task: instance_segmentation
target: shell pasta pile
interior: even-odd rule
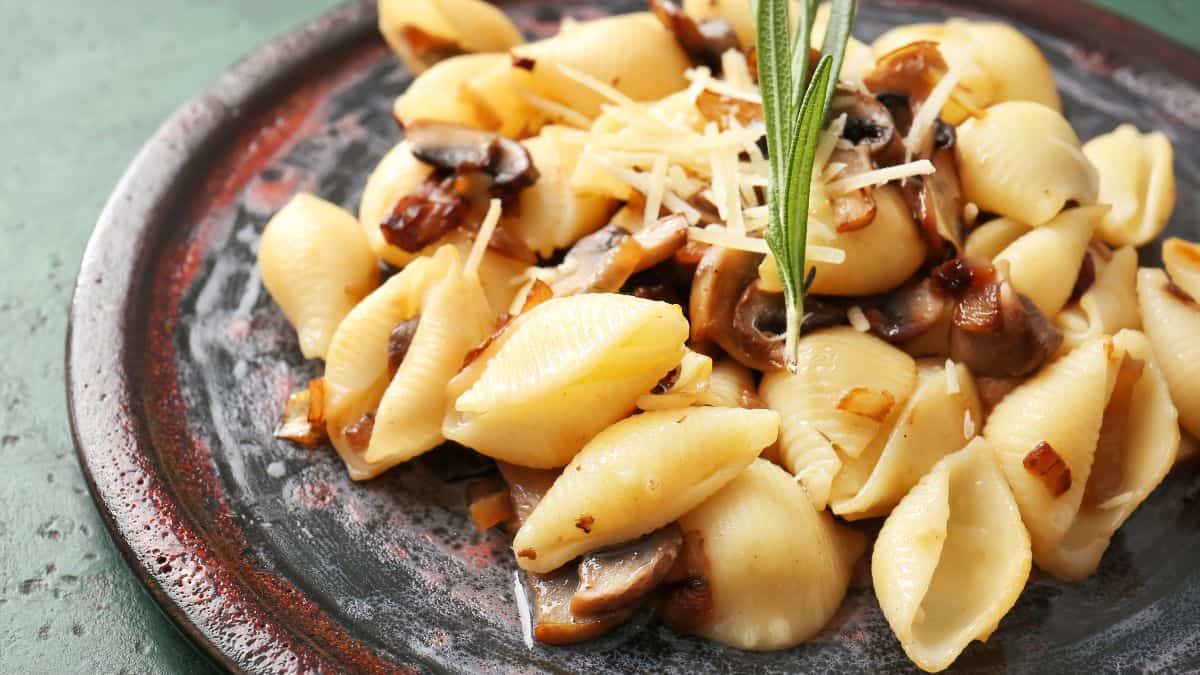
[[[298,194],[265,225],[258,253],[263,283],[295,329],[304,357],[324,360],[324,375],[289,398],[277,436],[312,448],[329,441],[355,480],[367,480],[450,441],[495,461],[495,473],[470,485],[470,514],[479,528],[507,531],[529,601],[532,636],[543,643],[564,644],[595,638],[649,606],[671,628],[745,650],[783,649],[816,636],[840,607],[858,560],[867,558],[879,606],[907,655],[923,670],[942,671],[974,640],[988,640],[1019,596],[1033,567],[1066,581],[1093,575],[1114,533],[1172,469],[1200,422],[1200,245],[1160,236],[1175,206],[1171,143],[1163,134],[1123,125],[1084,144],[1063,116],[1051,68],[1033,43],[1007,24],[959,20],[897,27],[868,45],[851,37],[814,150],[806,235],[801,336],[785,358],[785,284],[767,241],[772,183],[754,18],[747,0],[651,0],[647,12],[562,24],[559,35],[529,44],[500,9],[477,0],[379,0],[381,33],[417,77],[393,108],[404,137],[366,180],[357,216],[313,195]],[[832,14],[822,6],[811,19],[814,64]],[[1165,269],[1139,267],[1138,247],[1160,247]]]

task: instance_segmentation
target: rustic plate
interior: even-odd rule
[[[343,7],[262,48],[180,109],[143,148],[102,214],[83,260],[71,309],[68,389],[76,444],[93,493],[118,547],[166,613],[213,658],[234,671],[553,671],[690,673],[696,671],[873,671],[911,668],[875,605],[864,568],[838,617],[814,642],[780,653],[748,653],[677,635],[644,620],[595,643],[569,648],[525,647],[513,601],[513,565],[502,537],[475,533],[464,512],[461,481],[477,468],[452,451],[440,451],[367,484],[352,484],[332,452],[299,450],[270,436],[288,392],[318,371],[301,359],[293,333],[263,290],[255,266],[255,246],[266,219],[296,190],[310,190],[352,209],[372,165],[398,140],[390,103],[412,80],[375,35],[372,1]],[[1098,574],[1082,584],[1063,584],[1037,575],[989,643],[972,645],[957,662],[960,671],[1180,670],[1200,667],[1200,474],[1189,467],[1172,475],[1116,536]],[[1055,66],[1070,118],[1086,139],[1123,122],[1165,130],[1175,143],[1180,202],[1171,230],[1195,238],[1200,234],[1200,61],[1194,53],[1078,0],[989,0],[972,3],[889,0],[864,3],[858,34],[869,39],[889,25],[958,14],[1001,16],[1017,23],[1036,39]],[[591,17],[639,8],[640,0],[546,2],[509,2],[512,13],[532,36],[552,34],[561,16]]]

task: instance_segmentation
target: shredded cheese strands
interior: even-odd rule
[[[464,267],[464,273],[469,276],[474,276],[478,279],[478,270],[490,241],[494,234],[501,216],[502,207],[500,199],[494,198],[490,200],[488,211],[472,245],[471,249]]]
[[[589,75],[563,64],[558,64],[558,69],[562,74],[594,92],[620,106],[632,106],[636,105],[633,100],[613,87],[603,83]]]
[[[522,87],[515,88],[517,96],[527,104],[552,118],[582,130],[588,130],[592,125],[592,120],[586,115],[567,106],[535,94]]]
[[[710,225],[703,228],[693,226],[688,228],[688,238],[693,241],[726,248],[762,254],[772,254],[765,239],[736,234],[726,227],[715,225]],[[808,261],[832,264],[842,264],[846,258],[845,251],[836,247],[811,245],[807,249],[808,253],[807,257]]]
[[[668,162],[666,156],[660,155],[654,159],[650,177],[650,190],[646,195],[646,204],[643,223],[648,228],[658,219],[666,190],[667,172]]]
[[[926,100],[921,104],[917,113],[914,117],[909,132],[903,141],[906,151],[906,163],[920,149],[928,135],[933,132],[933,126],[945,104],[949,101],[961,76],[961,71],[957,68],[951,67],[930,93]]]
[[[600,156],[591,156],[586,158],[615,178],[629,185],[644,195],[650,194],[653,190],[650,176],[616,164]],[[690,224],[698,223],[701,216],[699,210],[692,206],[672,192],[664,191],[663,202],[669,209],[684,216]]]
[[[958,370],[952,359],[947,359],[944,364],[947,381],[946,383],[947,395],[955,395],[960,393],[961,389],[958,374]]]
[[[861,307],[855,305],[850,307],[846,314],[852,328],[857,331],[863,333],[869,332],[870,328],[870,324]]]
[[[933,174],[935,170],[934,164],[925,159],[878,169],[847,177],[828,184],[828,190],[831,195],[836,196],[847,194],[864,188],[886,184],[891,181],[904,179],[909,177]]]

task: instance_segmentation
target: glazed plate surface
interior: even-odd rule
[[[165,611],[216,660],[234,671],[487,672],[876,672],[912,669],[876,606],[864,560],[842,610],[815,641],[783,652],[749,653],[676,634],[641,617],[602,640],[570,648],[526,647],[514,599],[514,565],[502,535],[476,533],[465,510],[464,484],[484,468],[461,450],[442,449],[369,483],[353,484],[330,448],[306,451],[271,437],[287,395],[319,372],[318,364],[303,362],[292,330],[262,287],[254,261],[258,238],[267,219],[296,191],[308,190],[355,211],[366,176],[401,136],[390,114],[392,101],[413,80],[376,35],[372,1],[345,6],[262,48],[188,103],[150,140],[112,196],[88,247],[72,303],[68,388],[77,447],[95,497],[121,550]],[[953,668],[961,672],[1197,669],[1200,658],[1200,469],[1177,470],[1117,534],[1096,576],[1081,584],[1062,584],[1037,573],[989,642],[970,646]],[[1167,132],[1175,145],[1179,203],[1169,232],[1200,240],[1200,58],[1184,48],[1077,0],[942,2],[931,0],[864,0],[855,35],[868,41],[892,25],[955,15],[999,17],[1015,23],[1038,43],[1055,67],[1068,118],[1085,140],[1124,122]],[[643,8],[641,0],[506,2],[505,6],[531,38],[552,35],[563,16],[590,18]]]

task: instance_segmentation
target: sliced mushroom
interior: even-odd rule
[[[631,543],[584,556],[579,565],[580,582],[571,603],[571,610],[574,614],[590,616],[608,613],[635,605],[660,584],[674,564],[682,545],[682,534],[678,526],[673,524]]]
[[[977,375],[996,377],[1018,377],[1032,373],[1049,360],[1057,351],[1063,340],[1061,332],[1039,311],[1034,303],[1013,288],[1003,269],[997,269],[990,275],[978,272],[984,266],[978,265],[974,281],[960,297],[956,306],[950,336],[950,357],[964,363]]]
[[[732,357],[748,367],[760,370],[772,370],[784,366],[784,342],[782,336],[782,302],[778,295],[764,293],[757,286],[758,267],[763,255],[721,247],[711,247],[705,254],[696,270],[689,304],[693,341],[701,343],[708,340],[714,341]]]
[[[549,283],[555,295],[559,297],[589,292],[617,292],[637,269],[645,252],[632,235],[615,225],[610,224],[578,240],[568,252],[562,264],[558,268],[560,276]]]
[[[921,229],[922,235],[928,245],[931,262],[937,263],[960,254],[963,250],[966,232],[963,214],[964,199],[951,139],[949,146],[939,147],[936,142],[930,158],[936,172],[927,176],[910,178],[902,186],[901,190]]]
[[[635,271],[639,272],[655,266],[669,259],[687,243],[687,220],[682,215],[672,214],[659,219],[633,233],[633,237],[642,249],[643,253]]]
[[[863,229],[873,222],[876,212],[876,205],[871,189],[865,188],[834,197],[831,201],[837,232],[842,233]],[[845,165],[838,177],[848,177],[868,172],[873,169],[868,149],[864,144],[850,148],[837,148],[831,156],[830,162]]]
[[[490,176],[492,192],[499,194],[513,194],[534,184],[540,176],[527,150],[519,143],[494,133],[454,123],[429,120],[419,120],[406,126],[405,133],[414,156],[424,162],[445,171],[463,175],[478,171]]]
[[[874,70],[865,76],[863,82],[870,91],[877,94],[884,93],[905,96],[911,105],[918,104],[926,99],[938,81],[947,71],[948,67],[939,50],[936,42],[928,41],[916,41],[891,51],[877,59]]]
[[[452,175],[435,173],[421,183],[410,193],[401,198],[380,226],[384,239],[390,244],[410,253],[416,253],[439,240],[452,230],[462,225],[470,213],[469,201],[456,189],[456,178]]]
[[[904,343],[921,336],[934,329],[953,308],[953,298],[936,290],[931,279],[927,278],[907,284],[886,296],[877,306],[868,308],[865,313],[871,325],[872,332],[891,343]]]
[[[657,615],[662,622],[681,633],[693,633],[710,624],[714,617],[714,603],[709,578],[710,574],[709,563],[703,549],[703,537],[696,530],[684,533],[682,549],[674,567],[668,575],[668,580],[657,609]]]
[[[864,147],[873,155],[881,152],[889,146],[896,134],[895,122],[887,107],[877,99],[856,90],[853,94],[841,94],[834,100],[840,103],[833,109],[833,116],[845,113],[847,117],[842,137],[859,147]]]
[[[740,49],[740,42],[731,24],[726,19],[721,18],[699,21],[689,15],[673,0],[650,0],[649,4],[650,8],[658,19],[675,37],[677,41],[693,62],[709,67],[716,74],[720,74],[722,69],[721,56],[730,49]]]

